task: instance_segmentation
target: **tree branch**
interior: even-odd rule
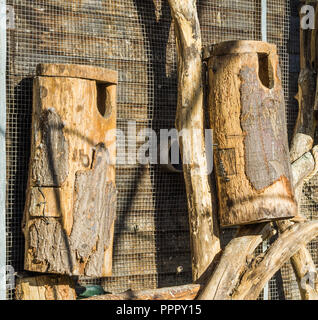
[[[273,244],[266,253],[264,257],[256,257],[252,262],[250,266],[245,273],[244,273],[238,286],[231,298],[235,300],[250,300],[257,299],[261,291],[265,285],[271,278],[283,265],[286,262],[303,247],[318,235],[318,221],[313,221],[305,223],[296,224],[284,232]]]
[[[202,68],[201,49],[202,51],[200,26],[197,14],[196,1],[180,0],[168,0],[175,26],[178,58],[178,98],[176,122],[176,126],[179,131],[183,133],[180,143],[183,160],[184,174],[188,200],[188,205],[191,241],[193,281],[198,280],[212,262],[214,258],[220,251],[220,246],[218,225],[216,216],[213,212],[213,196],[209,179],[208,167],[205,149],[204,120],[203,97]]]

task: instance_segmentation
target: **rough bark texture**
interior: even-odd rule
[[[116,210],[116,199],[115,176],[116,139],[114,130],[116,126],[116,86],[108,83],[98,83],[92,80],[81,79],[75,77],[78,71],[78,77],[86,76],[92,79],[97,73],[99,81],[114,71],[93,68],[94,72],[89,74],[90,68],[86,67],[46,65],[39,67],[47,76],[38,76],[34,81],[32,140],[28,187],[23,226],[26,241],[25,256],[25,269],[31,271],[95,277],[110,276],[112,267],[112,251],[113,233]],[[58,77],[58,70],[64,76]],[[108,113],[108,117],[103,116]]]
[[[193,280],[197,281],[207,269],[215,257],[220,251],[219,232],[215,214],[213,214],[213,206],[211,189],[207,167],[208,167],[205,149],[204,122],[203,100],[201,46],[201,37],[196,5],[195,1],[179,0],[169,0],[172,16],[174,23],[176,36],[178,60],[178,102],[177,109],[176,126],[179,131],[184,130],[180,143],[184,163],[189,163],[184,165],[184,175],[187,192],[191,239],[192,259]]]
[[[291,218],[297,214],[297,207],[294,199],[288,145],[284,98],[282,90],[280,71],[275,46],[260,42],[250,41],[231,41],[212,47],[211,57],[208,62],[209,74],[209,103],[210,125],[214,133],[214,141],[217,145],[214,158],[216,176],[218,189],[219,209],[220,222],[222,227],[241,225]]]
[[[137,291],[128,291],[124,293],[118,294],[110,294],[91,297],[83,300],[194,300],[196,297],[201,286],[196,284],[192,284],[178,287],[164,288],[151,290]]]
[[[46,275],[42,276],[18,279],[16,289],[16,300],[76,300],[75,283],[69,277],[65,276],[49,276]]]

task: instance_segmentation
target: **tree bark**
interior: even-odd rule
[[[183,133],[180,142],[183,161],[185,183],[187,192],[190,228],[191,239],[193,280],[197,281],[207,269],[215,257],[220,251],[219,232],[218,227],[217,218],[214,212],[211,188],[209,176],[205,142],[203,98],[202,67],[201,51],[202,49],[200,28],[195,1],[181,0],[168,0],[175,26],[178,60],[178,97],[176,123],[176,128]]]

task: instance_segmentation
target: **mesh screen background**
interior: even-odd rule
[[[137,121],[137,128],[169,129],[174,127],[177,92],[176,58],[174,33],[167,1],[157,0],[66,0],[8,0],[7,4],[15,8],[15,29],[7,31],[8,52],[7,71],[7,249],[7,264],[13,266],[18,273],[23,272],[24,239],[21,230],[30,146],[30,134],[32,103],[32,80],[37,63],[68,63],[100,66],[117,70],[119,74],[117,109],[117,127],[125,131],[129,120]],[[114,292],[179,285],[191,282],[191,263],[186,194],[182,175],[163,172],[159,166],[118,165],[116,176],[118,195],[118,204],[114,246],[113,277],[102,279],[80,279],[84,283],[101,283],[106,291]],[[197,2],[204,46],[224,40],[242,39],[261,40],[261,0],[202,0]],[[291,135],[297,112],[297,105],[293,97],[297,90],[297,70],[298,38],[297,1],[268,0],[268,40],[278,45],[280,55],[287,109],[289,135]],[[269,299],[296,299],[298,290],[288,263],[269,283]],[[230,239],[232,232],[225,230],[223,234],[224,244]],[[8,299],[14,299],[14,291],[8,289]],[[183,272],[177,271],[181,265]]]

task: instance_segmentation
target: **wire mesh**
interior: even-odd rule
[[[7,0],[7,4],[13,6],[15,14],[15,28],[7,31],[8,52],[7,73],[7,199],[6,203],[7,217],[7,264],[13,266],[18,273],[23,271],[24,242],[21,228],[28,168],[32,104],[32,80],[37,63],[68,63],[100,66],[118,70],[119,74],[117,110],[117,127],[126,132],[129,120],[136,120],[137,130],[148,126],[156,130],[174,127],[177,93],[177,75],[174,30],[167,1],[155,0],[73,0],[69,1],[55,0]],[[164,172],[156,165],[118,165],[116,176],[118,195],[117,219],[115,230],[113,265],[113,277],[101,279],[80,279],[84,283],[101,283],[106,291],[114,292],[179,285],[191,282],[191,263],[187,205],[183,176]],[[227,40],[242,39],[261,40],[261,0],[199,0],[198,9],[204,46]],[[297,88],[297,71],[290,63],[291,56],[297,54],[297,41],[289,42],[290,8],[297,1],[268,0],[268,40],[278,45],[283,74],[283,82],[287,104],[288,126],[290,134],[296,117],[297,105],[292,98]],[[285,266],[279,278],[284,279],[285,299],[293,297],[287,292],[294,292],[291,269]],[[270,299],[283,298],[277,276],[270,283]],[[224,243],[232,237],[232,231],[224,231]],[[8,299],[14,299],[14,290],[8,290]]]

